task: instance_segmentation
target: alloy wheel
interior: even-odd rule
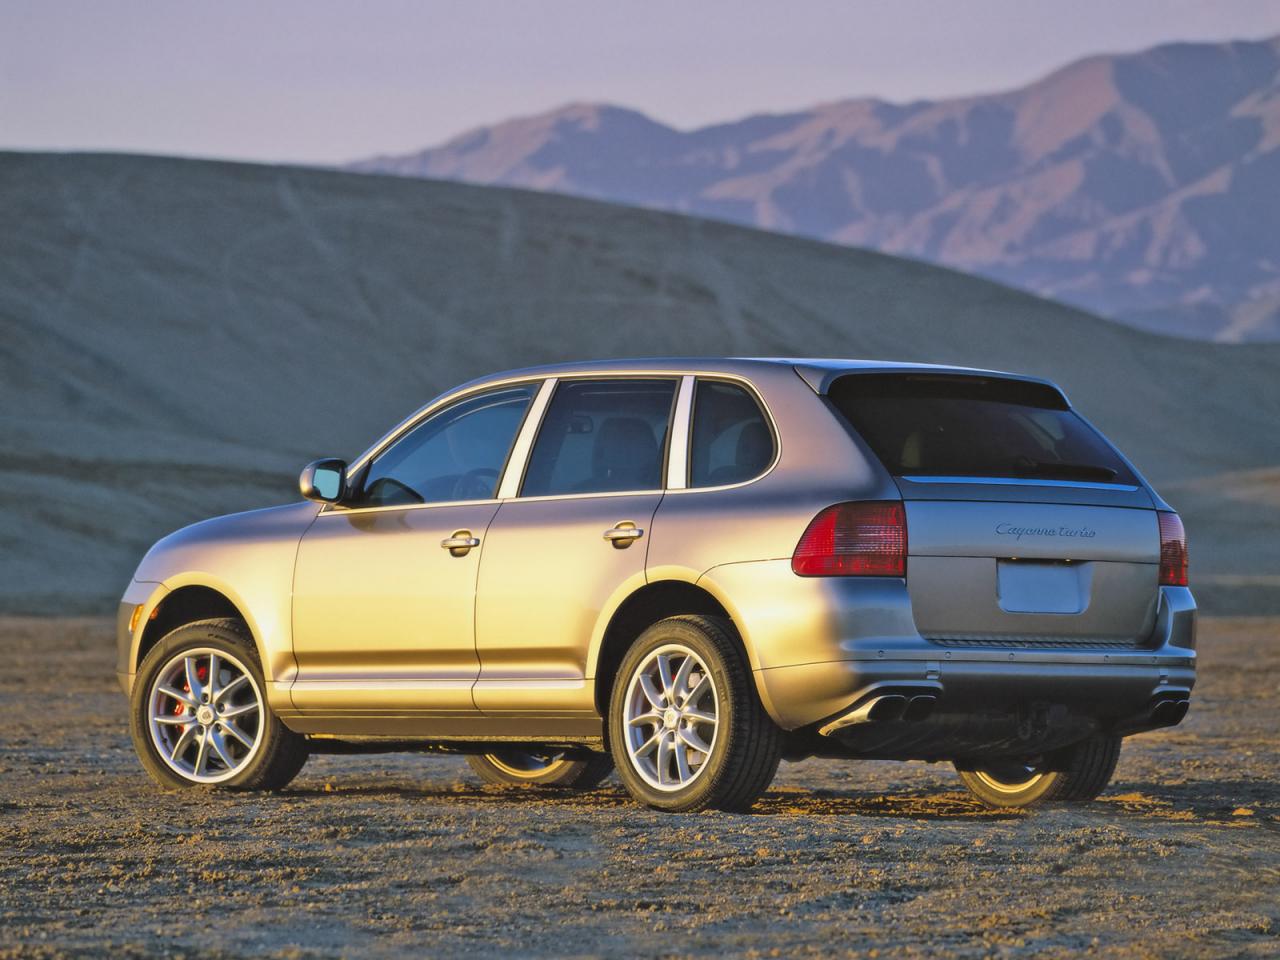
[[[719,722],[719,697],[707,666],[695,652],[683,644],[673,643],[660,647],[649,654],[631,676],[624,703],[624,733],[628,755],[635,771],[652,787],[667,792],[681,790],[695,781],[706,768],[717,738]]]
[[[155,675],[148,699],[148,723],[152,743],[162,761],[183,778],[196,783],[219,783],[230,779],[245,768],[261,747],[265,725],[262,693],[252,674],[240,660],[224,651],[208,648],[196,648],[184,650],[170,658]]]

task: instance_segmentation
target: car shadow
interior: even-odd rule
[[[1014,819],[1027,815],[1021,810],[989,810],[963,792],[918,791],[879,793],[867,791],[797,790],[793,788],[769,792],[756,803],[750,813],[757,816],[865,816],[923,820],[975,820]],[[631,797],[620,785],[612,782],[585,794],[520,787],[508,788],[466,784],[425,784],[417,786],[363,782],[345,783],[336,778],[322,786],[291,787],[286,791],[290,797],[348,797],[353,798],[398,797],[408,800],[470,804],[550,806],[579,809],[596,809],[635,805]]]
[[[972,821],[1015,820],[1036,815],[1039,809],[1072,809],[1104,816],[1124,815],[1184,822],[1250,824],[1280,831],[1280,793],[1274,785],[1242,780],[1212,780],[1179,784],[1126,781],[1116,783],[1093,804],[1052,805],[1032,810],[990,810],[963,791],[930,789],[877,791],[783,788],[769,792],[752,807],[751,816],[866,817],[920,821]],[[614,781],[585,794],[517,787],[507,788],[455,782],[415,785],[361,781],[345,783],[337,778],[319,786],[294,786],[284,792],[291,797],[400,798],[410,801],[502,807],[529,806],[592,810],[635,805],[627,792]]]

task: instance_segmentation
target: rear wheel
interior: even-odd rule
[[[781,732],[766,713],[758,697],[747,660],[728,623],[716,617],[682,616],[662,620],[638,637],[621,664],[610,699],[608,725],[610,745],[620,778],[634,798],[654,808],[676,812],[713,808],[744,811],[768,788],[781,758]]]
[[[971,793],[990,808],[1022,808],[1057,801],[1087,801],[1095,799],[1111,780],[1118,760],[1121,743],[1121,737],[1098,735],[1042,759],[1031,762],[1004,760],[984,762],[957,762],[956,767],[963,782]]]
[[[280,789],[294,778],[309,756],[305,739],[284,727],[267,706],[266,688],[255,645],[243,623],[232,619],[214,619],[187,624],[169,633],[143,659],[131,695],[131,735],[140,760],[150,776],[163,787],[219,786],[243,789]]]
[[[605,780],[613,770],[613,762],[607,754],[592,754],[586,758],[566,756],[563,752],[529,750],[509,748],[482,755],[468,755],[467,760],[473,771],[488,784],[502,786],[531,786],[579,791],[591,790]]]

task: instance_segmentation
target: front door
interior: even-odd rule
[[[480,570],[476,615],[476,639],[481,671],[474,692],[476,705],[486,714],[592,714],[595,708],[584,671],[592,632],[603,610],[643,583],[651,523],[662,496],[666,441],[677,380],[654,378],[560,380],[531,451],[518,497],[503,502],[489,529]]]
[[[476,712],[470,689],[478,674],[474,627],[476,577],[488,530],[498,508],[495,488],[536,386],[523,385],[484,392],[459,400],[414,425],[375,456],[352,481],[353,491],[339,508],[325,508],[301,540],[295,574],[293,615],[294,651],[299,673],[291,691],[295,708],[312,715],[463,715]]]

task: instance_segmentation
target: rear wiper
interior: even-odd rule
[[[1099,465],[1036,460],[1026,457],[1018,457],[1014,462],[1014,470],[1020,476],[1053,476],[1063,479],[1096,480],[1104,482],[1114,480],[1117,475],[1117,470]]]

